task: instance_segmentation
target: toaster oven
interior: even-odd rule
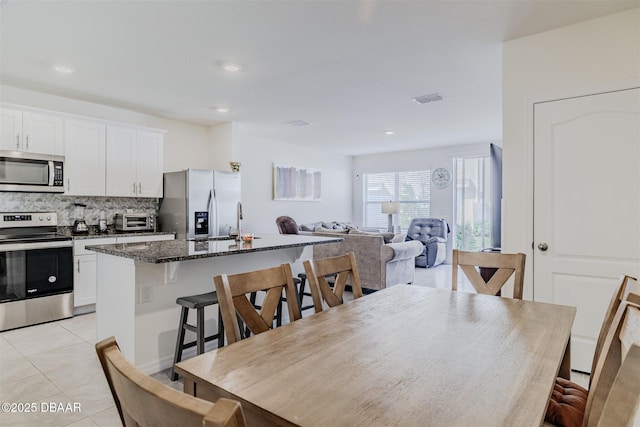
[[[115,215],[114,224],[116,231],[155,231],[155,217],[153,214],[143,213],[119,213]]]

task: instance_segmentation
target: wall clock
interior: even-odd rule
[[[440,189],[445,188],[450,184],[451,180],[451,173],[448,169],[444,168],[436,168],[432,173],[431,178],[432,182],[435,187]]]

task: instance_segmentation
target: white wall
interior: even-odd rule
[[[164,171],[173,171],[188,168],[211,168],[210,161],[211,156],[210,149],[209,131],[207,127],[136,112],[129,110],[38,92],[7,86],[0,86],[0,102],[4,102],[23,105],[117,122],[166,130],[164,142]]]
[[[450,147],[442,147],[408,151],[402,151],[358,156],[354,157],[353,180],[354,195],[353,200],[353,212],[354,222],[362,225],[364,218],[363,203],[364,197],[362,175],[368,173],[376,173],[433,169],[444,166],[454,174],[454,159],[458,157],[465,157],[485,155],[489,155],[489,142],[485,143],[469,144]],[[431,188],[431,217],[442,218],[448,222],[451,228],[447,246],[448,251],[447,262],[450,262],[450,255],[452,248],[453,236],[455,236],[454,203],[455,189],[453,184],[444,189]]]
[[[351,180],[352,156],[337,155],[326,150],[309,149],[299,145],[288,144],[262,138],[250,133],[241,124],[234,127],[234,144],[233,153],[235,160],[241,162],[243,211],[244,215],[243,231],[257,233],[277,233],[275,220],[278,216],[287,215],[295,219],[298,224],[319,221],[352,221],[351,207],[352,193]],[[274,162],[278,164],[320,169],[322,173],[322,193],[320,201],[310,202],[274,201],[272,197],[272,168]]]
[[[229,161],[236,161],[234,157],[234,131],[235,125],[230,122],[218,125],[209,127],[209,140],[211,143],[211,151],[210,168],[217,170],[222,170],[226,171],[230,170]]]
[[[543,101],[630,87],[640,83],[640,8],[504,43],[503,53],[503,249],[509,252],[524,252],[532,260],[533,222],[533,103]],[[526,268],[525,297],[531,299],[533,268]]]

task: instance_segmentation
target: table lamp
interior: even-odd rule
[[[393,214],[398,214],[400,210],[400,204],[397,202],[388,201],[390,202],[383,202],[381,210],[383,214],[388,214],[388,232],[393,233]]]

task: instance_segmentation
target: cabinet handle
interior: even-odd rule
[[[67,191],[70,191],[70,178],[68,178],[67,181]]]
[[[132,192],[135,196],[136,192],[136,184],[137,183],[133,182]]]
[[[18,133],[16,136],[16,150],[19,150],[20,140],[20,136]]]
[[[142,195],[142,185],[140,181],[138,184],[138,195]]]
[[[26,139],[26,150],[30,149],[29,148],[29,137],[27,134]]]
[[[77,263],[77,272],[80,273],[80,261],[78,258]]]

